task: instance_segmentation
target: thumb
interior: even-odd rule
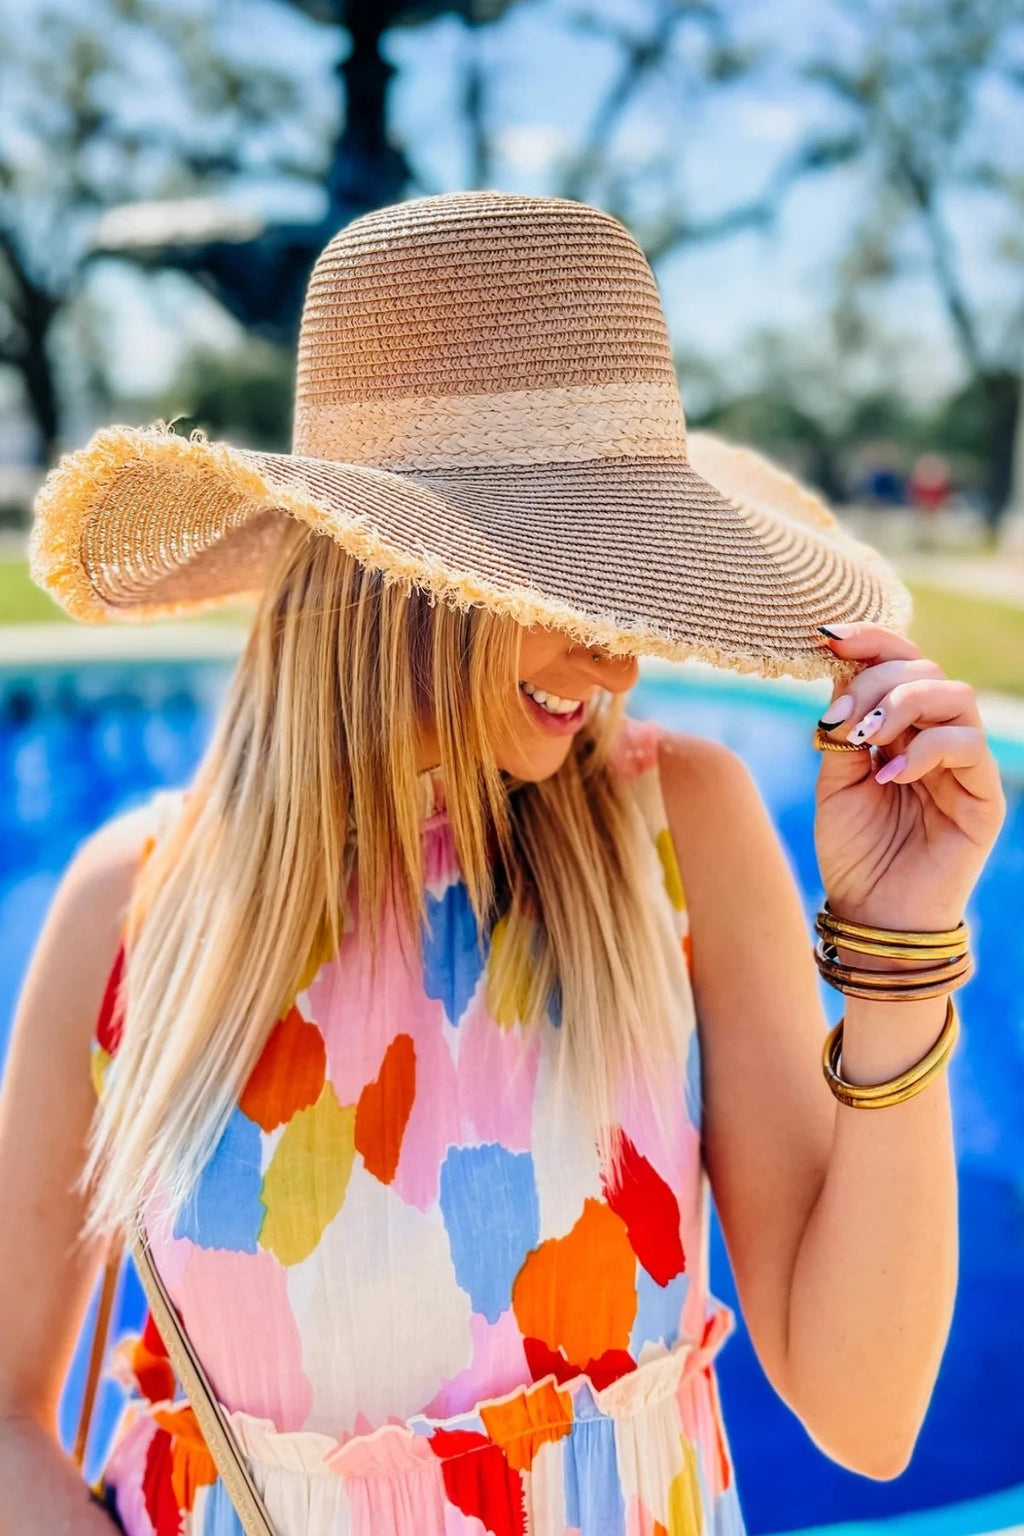
[[[820,716],[815,732],[814,742],[822,758],[819,776],[819,785],[826,790],[837,789],[863,781],[874,769],[872,753],[866,744],[864,748],[853,748],[848,745],[848,733],[857,716],[855,701],[843,679],[836,679],[832,698]]]
[[[836,750],[841,745],[836,742],[836,747],[820,750],[821,761],[817,780],[819,791],[827,794],[861,782],[873,775],[876,766],[870,746],[849,750]]]

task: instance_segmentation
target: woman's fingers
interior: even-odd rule
[[[911,728],[947,724],[982,728],[975,690],[963,681],[938,678],[918,677],[899,682],[862,716],[850,719],[846,740],[857,745],[870,741],[874,745],[886,745]]]
[[[846,682],[824,712],[819,723],[842,738],[843,733],[836,730],[839,725],[851,727],[871,711],[897,685],[915,679],[937,679],[945,676],[936,662],[923,658],[909,660],[895,659],[868,667]]]
[[[884,765],[881,782],[911,783],[940,768],[949,770],[966,792],[980,798],[990,798],[999,785],[998,771],[982,730],[976,726],[940,725],[925,728],[913,737],[902,752]]]
[[[831,624],[819,627],[834,654],[845,659],[870,662],[899,659],[912,660],[921,656],[920,650],[911,640],[884,626],[865,622]]]

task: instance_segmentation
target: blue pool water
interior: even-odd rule
[[[933,1511],[906,1525],[906,1536],[958,1536],[1024,1521],[1024,1222],[1024,945],[1018,937],[1024,886],[1024,749],[1008,741],[999,748],[1009,802],[1007,822],[970,908],[979,973],[960,994],[963,1034],[951,1066],[959,1165],[962,1234],[960,1286],[953,1329],[936,1392],[912,1464],[896,1482],[878,1483],[848,1474],[820,1454],[765,1381],[741,1323],[719,1358],[720,1380],[743,1504],[752,1533],[881,1520],[904,1511]],[[140,663],[41,667],[28,674],[0,670],[0,1058],[25,965],[64,866],[87,831],[159,786],[186,783],[203,748],[227,677],[226,663]],[[790,856],[811,919],[820,897],[812,839],[813,792],[818,759],[807,741],[817,711],[807,690],[788,690],[682,670],[650,669],[633,695],[632,712],[725,741],[751,766]],[[717,1294],[737,1306],[719,1229],[714,1226],[713,1280]],[[76,1359],[62,1409],[62,1432],[69,1441],[84,1361]],[[142,1313],[137,1282],[129,1276],[122,1315],[134,1326]],[[102,1399],[99,1444],[117,1409],[117,1389],[109,1384]],[[822,989],[829,1018],[838,1018],[840,999]],[[938,1508],[980,1498],[970,1513]]]

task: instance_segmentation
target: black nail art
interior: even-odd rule
[[[841,639],[842,637],[835,633],[826,626],[817,626],[819,631],[832,639]]]
[[[828,723],[823,719],[819,719],[817,723],[819,728],[827,732],[829,732],[837,728],[843,722],[839,721]]]

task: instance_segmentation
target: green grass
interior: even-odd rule
[[[17,559],[0,560],[0,623],[6,624],[57,621],[68,618],[47,595],[30,580],[25,562]]]
[[[964,679],[979,689],[1024,697],[1024,607],[991,601],[980,596],[913,584],[914,612],[910,633],[924,654],[938,662],[948,676]]]
[[[918,584],[914,585],[915,613],[912,628],[913,638],[925,654],[934,658],[950,676],[963,678],[979,689],[1024,696],[1024,605],[1016,607]],[[0,559],[0,623],[71,622],[60,608],[30,580],[24,560]],[[244,622],[248,616],[243,610],[213,609],[197,616],[201,621]]]

